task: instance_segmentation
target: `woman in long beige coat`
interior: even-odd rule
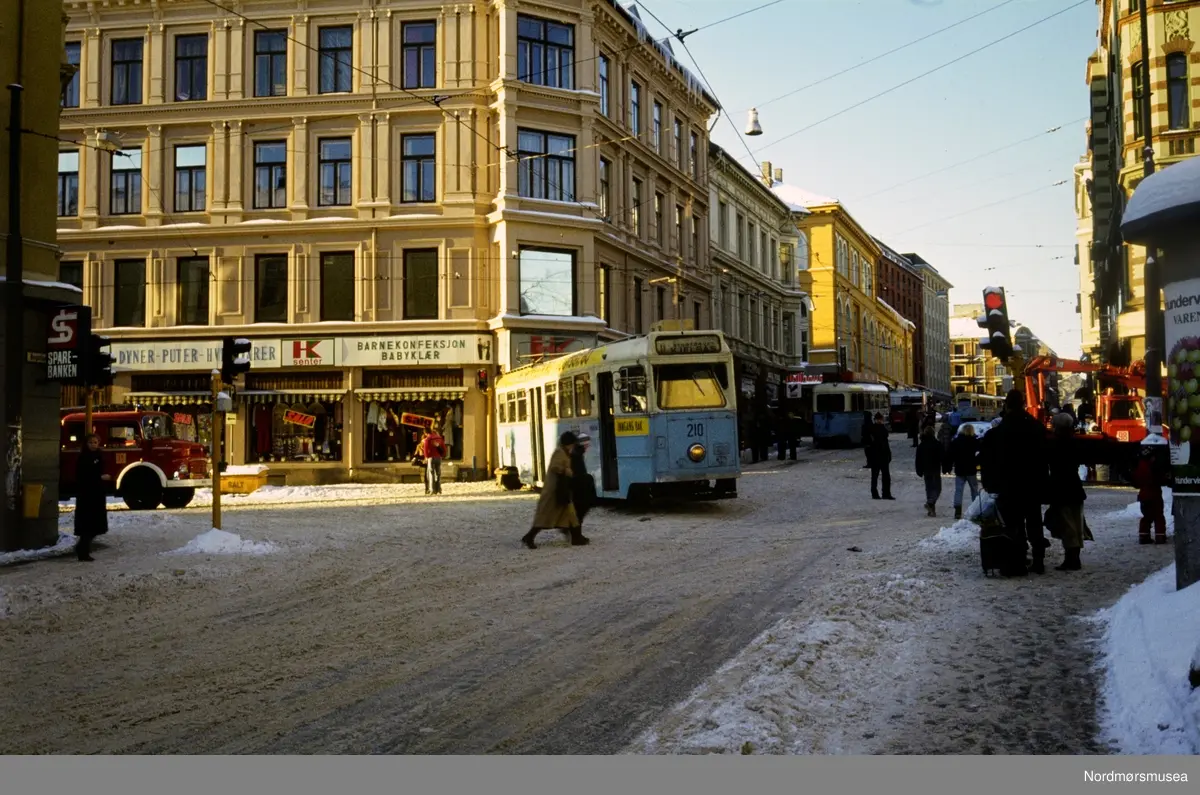
[[[542,491],[529,532],[521,540],[530,549],[537,549],[534,540],[540,531],[546,529],[556,529],[571,538],[571,545],[586,545],[590,540],[582,535],[581,527],[572,498],[572,470],[570,456],[577,440],[573,432],[567,431],[561,435],[559,443],[548,463],[545,486]]]

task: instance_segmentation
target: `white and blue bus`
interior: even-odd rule
[[[813,389],[813,438],[815,447],[848,446],[862,445],[862,430],[865,416],[880,413],[887,419],[889,408],[889,388],[883,384],[858,382],[821,383]]]
[[[585,461],[602,499],[631,500],[662,496],[714,499],[735,497],[740,468],[737,441],[736,391],[732,386],[733,361],[728,345],[720,331],[658,331],[511,370],[496,379],[498,466],[516,472],[521,483],[537,488],[543,487],[547,463],[563,431],[588,434],[592,439]]]

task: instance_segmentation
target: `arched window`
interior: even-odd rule
[[[853,284],[858,285],[859,283],[859,258],[857,250],[851,250],[850,265],[850,276]]]

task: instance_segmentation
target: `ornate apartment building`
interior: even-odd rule
[[[938,270],[916,253],[907,253],[902,256],[920,273],[921,282],[923,322],[920,326],[921,345],[923,352],[914,368],[914,380],[916,384],[929,390],[937,400],[949,400],[952,394],[951,386],[950,337],[949,325],[950,317],[949,291],[954,287]]]
[[[1124,206],[1143,176],[1143,150],[1149,142],[1158,170],[1196,155],[1200,136],[1200,49],[1196,48],[1200,30],[1200,0],[1098,0],[1098,47],[1088,60],[1087,78],[1091,97],[1091,119],[1088,125],[1088,151],[1082,169],[1076,168],[1088,201],[1077,200],[1077,217],[1082,225],[1090,218],[1091,236],[1078,235],[1080,242],[1090,242],[1090,248],[1081,250],[1079,260],[1082,286],[1080,303],[1084,351],[1104,360],[1119,363],[1144,358],[1145,347],[1143,270],[1145,255],[1143,247],[1124,245],[1118,229]],[[1145,2],[1150,62],[1144,65],[1140,16]],[[1150,96],[1150,118],[1145,118],[1142,101],[1148,89]]]
[[[762,176],[747,171],[735,158],[714,143],[709,145],[710,222],[713,326],[725,332],[734,355],[740,419],[746,422],[751,412],[777,405],[788,396],[788,378],[800,376],[808,359],[811,304],[799,283],[797,263],[807,259],[807,238],[799,229],[792,213],[804,211],[780,200],[770,189],[776,178],[769,163],[764,163]]]
[[[653,302],[652,280],[677,278],[682,311],[702,327],[708,319],[706,125],[717,104],[631,14],[611,0],[426,2],[422,0],[190,0],[113,4],[65,0],[68,56],[81,68],[66,97],[59,157],[58,236],[64,251],[60,278],[81,287],[123,370],[109,400],[172,411],[180,432],[208,442],[208,375],[226,335],[253,341],[253,363],[226,432],[231,464],[268,462],[295,483],[417,478],[409,463],[420,422],[435,422],[448,434],[451,466],[446,476],[488,464],[487,405],[474,376],[638,331],[672,311]]]

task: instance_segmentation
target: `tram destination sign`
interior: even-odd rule
[[[713,354],[721,352],[721,341],[717,335],[700,335],[696,336],[674,337],[661,337],[656,340],[655,345],[656,353],[662,355],[680,355]]]

